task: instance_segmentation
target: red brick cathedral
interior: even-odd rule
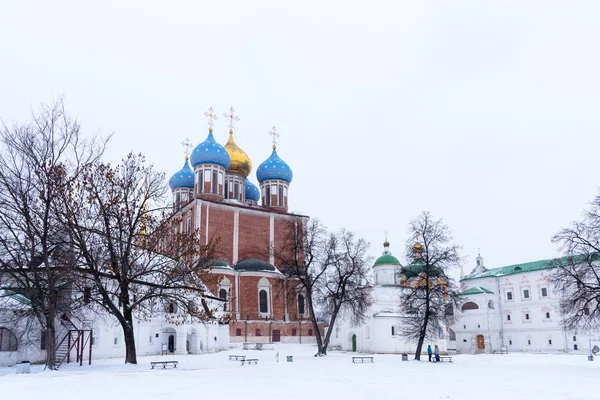
[[[213,135],[213,122],[216,118],[212,108],[205,114],[209,119],[209,132],[205,140],[194,148],[189,158],[185,157],[183,168],[172,176],[169,182],[173,196],[173,203],[180,221],[178,229],[182,232],[200,231],[202,242],[219,239],[216,252],[219,259],[214,266],[213,273],[218,274],[218,284],[210,289],[221,298],[226,300],[223,311],[229,313],[231,342],[310,342],[314,334],[304,295],[293,283],[284,285],[284,277],[273,253],[283,246],[291,220],[298,219],[304,222],[309,217],[288,213],[288,197],[293,175],[291,168],[277,155],[275,127],[271,132],[273,139],[272,155],[257,167],[256,175],[260,189],[248,180],[252,167],[252,162],[246,153],[234,143],[233,122],[237,120],[231,108],[226,116],[229,120],[229,137],[224,147],[216,141]]]

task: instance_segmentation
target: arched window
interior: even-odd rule
[[[219,291],[219,298],[224,299],[222,300],[227,300],[227,290],[223,288],[222,287]],[[227,311],[227,301],[225,301],[223,311]]]
[[[305,299],[303,295],[301,294],[299,295],[298,296],[298,311],[301,315],[305,313]]]
[[[455,332],[451,329],[449,329],[449,340],[452,341],[456,341],[456,336]]]
[[[17,351],[18,345],[17,339],[14,333],[8,329],[0,327],[0,351]]]
[[[297,336],[297,332],[296,328],[292,328],[292,336]]]
[[[488,308],[490,309],[494,309],[494,304],[492,300],[489,300],[488,303]]]
[[[476,303],[472,302],[466,302],[462,307],[462,311],[473,310],[479,309],[478,305]]]
[[[268,298],[267,291],[263,289],[264,290],[260,290],[259,295],[259,312],[264,313],[268,313]]]

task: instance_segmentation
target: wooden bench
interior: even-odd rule
[[[242,367],[245,363],[252,364],[252,363],[256,364],[258,363],[258,359],[249,359],[245,358],[240,360]]]
[[[154,369],[155,366],[158,365],[162,364],[163,368],[164,370],[168,364],[170,364],[174,366],[174,368],[176,368],[178,363],[178,361],[159,361],[157,362],[151,362],[151,369]]]
[[[239,361],[243,360],[247,357],[243,355],[229,355],[229,360],[232,360]]]
[[[370,356],[360,356],[355,357],[352,357],[352,362],[355,363],[356,363],[359,359],[361,363],[364,363],[366,359],[367,360],[372,363],[374,362],[374,357]]]
[[[448,361],[448,362],[452,363],[452,357],[448,356],[439,356],[441,357],[437,357],[439,358],[439,362],[444,362],[444,360]],[[438,362],[437,360],[436,362]]]

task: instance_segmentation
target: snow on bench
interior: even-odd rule
[[[259,359],[249,359],[245,358],[241,360],[240,359],[242,367],[245,363],[252,364],[252,363],[257,364],[258,360]]]
[[[229,360],[233,360],[238,361],[243,360],[247,357],[244,355],[229,355]]]
[[[359,359],[362,364],[363,362],[364,364],[365,360],[369,360],[372,364],[374,361],[374,357],[370,356],[354,356],[356,357],[352,357],[352,362],[355,363],[356,363]]]
[[[170,364],[174,366],[174,368],[176,368],[178,363],[178,361],[161,361],[155,362],[157,361],[149,363],[151,364],[151,369],[154,369],[155,366],[158,365],[162,364],[163,368],[164,370],[168,364]]]

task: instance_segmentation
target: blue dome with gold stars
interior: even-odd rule
[[[228,169],[230,165],[230,156],[223,146],[216,142],[214,138],[212,129],[210,129],[207,139],[198,145],[191,153],[190,161],[193,167],[199,164],[216,164]]]
[[[187,188],[194,189],[194,174],[188,163],[188,159],[186,156],[184,164],[181,170],[177,172],[171,177],[169,181],[169,185],[171,189],[182,188]]]
[[[278,155],[274,146],[271,156],[261,164],[258,168],[256,173],[258,181],[262,183],[262,182],[266,180],[277,179],[285,181],[289,183],[292,181],[293,175],[291,168]]]
[[[245,186],[245,198],[246,200],[250,200],[258,202],[260,198],[260,192],[256,185],[255,185],[246,178]]]

